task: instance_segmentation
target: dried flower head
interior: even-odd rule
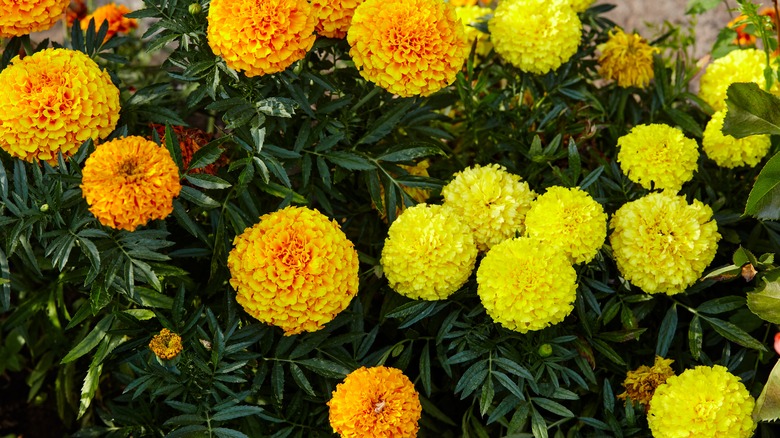
[[[723,125],[727,110],[721,110],[713,114],[705,129],[702,142],[702,148],[708,157],[714,161],[718,166],[732,168],[743,166],[755,167],[767,154],[771,146],[771,141],[769,135],[754,135],[738,139],[722,132]]]
[[[697,161],[699,156],[698,145],[695,140],[687,138],[680,129],[662,124],[636,125],[628,134],[619,138],[617,143],[620,148],[617,159],[620,164],[621,169],[629,179],[641,185],[645,188],[665,189],[678,192],[684,183],[692,179],[693,173],[698,167]]]
[[[642,364],[637,370],[628,371],[626,378],[623,383],[625,391],[616,397],[627,401],[629,398],[634,402],[647,406],[650,402],[656,389],[661,385],[666,382],[668,378],[675,375],[674,370],[670,366],[674,361],[670,359],[666,359],[656,355],[652,368]]]
[[[625,88],[634,86],[644,89],[654,77],[653,62],[653,54],[660,50],[650,46],[645,39],[637,34],[626,34],[621,28],[616,28],[610,31],[608,41],[600,47],[601,54],[598,59],[601,76],[606,79],[616,81],[618,85]]]
[[[727,90],[732,83],[741,82],[754,82],[762,89],[766,87],[766,80],[764,76],[764,70],[766,66],[766,56],[764,52],[756,49],[733,50],[726,55],[711,62],[707,67],[700,81],[699,97],[707,103],[716,111],[724,109]]]
[[[160,360],[171,360],[180,354],[183,349],[182,339],[178,334],[171,332],[168,328],[163,328],[159,333],[153,337],[149,343],[149,347]]]
[[[0,0],[0,38],[6,38],[25,35],[34,32],[43,31],[52,27],[56,21],[60,19],[70,0]]]
[[[81,19],[80,24],[82,30],[88,29],[90,21],[94,19],[96,30],[100,29],[104,21],[108,21],[108,30],[104,42],[119,33],[127,33],[139,26],[136,19],[125,17],[125,14],[132,12],[124,5],[117,6],[114,2],[96,8],[93,13]]]
[[[363,0],[312,0],[311,4],[313,13],[318,17],[318,22],[315,29],[318,34],[325,37],[342,39],[346,37],[349,28],[356,8],[363,3]]]

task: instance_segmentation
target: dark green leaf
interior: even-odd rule
[[[666,357],[677,329],[678,318],[676,304],[673,304],[667,312],[661,324],[658,337],[655,354],[662,357]]]
[[[759,174],[748,197],[744,213],[765,220],[780,220],[780,152],[772,157],[766,164]]]
[[[762,279],[761,285],[753,292],[747,294],[747,305],[751,311],[761,318],[775,324],[780,324],[780,270],[774,269],[766,274]]]
[[[114,319],[114,314],[109,314],[100,320],[90,333],[75,346],[70,351],[61,361],[60,363],[64,364],[73,361],[86,354],[96,347],[105,336],[112,324]]]
[[[767,351],[763,344],[752,337],[746,332],[737,326],[729,322],[710,317],[700,316],[711,325],[715,331],[725,338],[742,346],[762,351]]]
[[[344,151],[336,151],[326,154],[325,156],[328,160],[339,166],[349,170],[359,170],[363,171],[368,170],[372,170],[376,167],[372,163],[363,157],[353,153]]]

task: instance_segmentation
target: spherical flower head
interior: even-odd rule
[[[766,155],[770,149],[771,143],[769,135],[754,135],[738,139],[722,132],[723,125],[727,110],[720,110],[713,114],[705,129],[703,136],[702,147],[707,156],[714,161],[718,166],[732,168],[743,166],[755,167]]]
[[[576,297],[576,273],[567,256],[557,248],[534,238],[519,237],[505,241],[493,247],[482,260],[477,271],[478,294],[484,307],[493,320],[508,329],[522,333],[539,330],[562,321],[573,310],[573,303]]]
[[[504,0],[499,3],[492,19],[488,22],[492,42],[497,53],[507,61],[526,73],[543,74],[556,69],[575,54],[580,43],[582,26],[577,14],[570,4],[569,0]]]
[[[419,204],[426,202],[430,195],[430,190],[416,187],[410,187],[399,183],[399,188],[403,191]],[[412,176],[424,176],[428,178],[429,174],[427,170],[430,165],[429,160],[423,160],[413,166],[403,165],[398,165]],[[405,209],[405,204],[399,204],[396,209],[396,217],[400,215]],[[381,219],[386,222],[387,218],[386,211],[384,208],[378,210]],[[380,184],[380,197],[385,200],[385,193],[384,186]],[[375,204],[371,204],[374,208],[378,208]]]
[[[176,135],[181,152],[183,165],[185,169],[189,166],[195,153],[212,140],[212,135],[198,128],[186,128],[182,126],[174,125],[171,128]],[[227,164],[227,158],[223,155],[215,162],[201,168],[194,169],[190,169],[188,173],[207,173],[215,176],[219,168]],[[151,126],[158,134],[161,144],[165,144],[165,134],[166,126],[158,124],[151,124]]]
[[[698,366],[693,369],[688,369],[678,376],[672,376],[662,385],[657,388],[651,400],[648,415],[648,423],[654,438],[694,437],[699,438],[751,438],[756,425],[751,416],[755,402],[739,378],[733,375],[724,366],[716,365],[712,367],[706,366]]]
[[[647,406],[650,402],[655,391],[658,387],[666,382],[668,378],[675,375],[674,370],[670,366],[674,361],[670,359],[666,359],[656,355],[653,367],[642,365],[637,370],[628,371],[626,378],[623,383],[625,391],[617,396],[625,401],[630,398],[634,402]]]
[[[745,49],[741,50],[733,50],[726,55],[713,61],[707,67],[701,78],[698,96],[711,106],[716,112],[726,108],[725,101],[729,85],[738,82],[753,82],[763,89],[767,86],[764,74],[764,70],[766,66],[766,56],[763,51],[752,49]]]
[[[336,221],[330,220],[320,212],[304,207],[291,207],[261,216],[259,222],[235,238],[227,262],[231,275],[230,284],[236,289],[238,302],[246,312],[260,321],[282,328],[285,335],[317,331],[347,307],[352,298],[358,291],[358,256],[354,246],[342,231]]]
[[[181,187],[178,168],[166,148],[159,146],[154,142],[138,136],[131,136],[110,141],[99,145],[86,161],[83,169],[81,189],[91,212],[95,215],[102,224],[112,228],[133,231],[140,225],[145,225],[149,220],[164,219],[173,211],[173,199],[181,192]]]
[[[469,6],[457,7],[455,10],[458,17],[464,25],[465,33],[468,44],[467,47],[470,48],[472,43],[477,39],[476,54],[480,56],[486,56],[493,47],[489,39],[489,35],[475,28],[472,24],[478,24],[482,18],[488,16],[494,12],[491,8],[483,7],[476,5]]]
[[[100,29],[104,21],[108,21],[108,30],[104,42],[118,33],[127,33],[138,26],[136,19],[125,17],[125,14],[132,12],[124,5],[117,6],[115,3],[109,3],[96,9],[93,13],[81,19],[80,24],[82,30],[87,30],[90,22],[94,18],[96,31]]]
[[[362,77],[399,96],[406,97],[418,95],[427,96],[453,83],[465,60],[468,53],[467,43],[462,23],[457,19],[454,9],[451,5],[440,0],[367,0],[356,9],[347,37],[350,47],[350,54]]]
[[[0,0],[0,38],[8,38],[16,36],[22,36],[34,32],[43,31],[52,27],[61,17],[64,11],[68,6],[70,0]]]
[[[114,86],[108,73],[102,70],[84,53],[66,49],[46,49],[21,59],[17,57],[0,74],[0,81],[5,89],[0,94],[0,147],[13,156],[28,161],[43,160],[55,165],[58,151],[66,156],[78,149],[86,139],[98,140],[106,137],[114,130],[119,118],[119,90]]]
[[[588,9],[588,7],[596,0],[569,0],[569,3],[573,10],[577,13],[583,12]]]
[[[323,37],[344,39],[349,28],[356,8],[364,1],[362,0],[312,0],[311,4],[313,13],[319,18],[315,28],[316,32]]]
[[[525,217],[536,194],[526,182],[522,182],[520,177],[507,172],[503,166],[493,164],[486,166],[475,166],[456,173],[453,180],[442,189],[445,205],[453,209],[462,220],[470,226],[479,251],[486,251],[496,244],[523,233]]]
[[[664,292],[669,295],[680,293],[696,281],[714,258],[720,236],[710,208],[696,199],[689,205],[684,197],[665,192],[657,192],[623,205],[612,217],[610,224],[612,231],[610,239],[616,263],[623,277],[646,292],[651,294]]]
[[[555,186],[548,188],[546,192],[533,201],[525,219],[525,235],[541,240],[547,245],[551,245],[560,249],[575,263],[590,262],[595,256],[604,243],[607,229],[607,217],[602,206],[587,193],[577,188],[568,188]]]
[[[333,430],[343,438],[412,438],[417,436],[422,409],[418,394],[409,378],[396,368],[378,366],[370,368],[361,367],[348,375],[342,383],[338,384],[332,395],[332,399],[328,402],[330,423]]]
[[[616,28],[610,31],[608,41],[600,47],[601,54],[598,59],[601,76],[606,79],[616,81],[619,86],[624,88],[633,87],[645,88],[654,77],[653,62],[653,54],[659,50],[651,47],[646,40],[637,34],[625,34],[621,28]]]
[[[152,338],[149,344],[149,347],[158,358],[162,360],[171,360],[180,354],[183,349],[181,337],[177,334],[172,332],[167,328],[163,328],[159,333]]]
[[[384,274],[388,280],[390,287],[399,293],[413,299],[437,300],[446,298],[466,283],[475,265],[477,250],[469,229],[451,209],[436,205],[419,204],[405,210],[390,226],[380,260]]]
[[[617,159],[622,170],[630,180],[648,189],[666,189],[677,192],[681,189],[682,185],[693,177],[693,172],[697,169],[698,151],[698,145],[695,140],[687,138],[680,129],[662,124],[637,125],[627,134],[618,139],[619,152]]]
[[[212,0],[209,7],[207,36],[209,45],[216,55],[221,56],[229,67],[245,73],[249,77],[275,73],[283,71],[293,63],[303,58],[312,47],[315,40],[314,30],[317,18],[307,0]]]

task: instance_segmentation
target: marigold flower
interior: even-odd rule
[[[541,240],[547,245],[552,245],[562,250],[575,263],[590,262],[595,256],[605,241],[607,228],[607,217],[601,205],[591,198],[589,194],[577,188],[572,189],[557,186],[548,188],[546,192],[533,201],[525,219],[525,235]]]
[[[472,43],[477,39],[476,54],[480,56],[486,56],[492,48],[492,44],[487,33],[485,33],[472,26],[472,24],[478,24],[481,20],[480,19],[493,13],[492,9],[475,5],[469,6],[457,7],[455,10],[457,16],[464,25],[465,33],[467,41],[467,48],[470,48]]]
[[[390,226],[381,257],[381,265],[391,287],[399,293],[413,299],[435,300],[444,299],[459,289],[468,279],[475,265],[477,250],[469,229],[451,209],[436,205],[419,204],[405,210]]]
[[[405,97],[418,95],[427,96],[453,83],[466,58],[468,50],[463,26],[457,18],[452,6],[440,0],[367,0],[356,9],[347,37],[350,47],[350,53],[356,66],[364,78],[395,94]]]
[[[581,37],[581,23],[576,13],[567,0],[504,0],[498,4],[493,17],[488,23],[492,42],[496,52],[509,62],[523,71],[536,74],[544,74],[559,67],[576,53]]]
[[[356,8],[363,3],[363,0],[312,0],[311,4],[313,13],[319,18],[315,28],[317,33],[325,37],[344,39],[349,28]]]
[[[284,70],[296,61],[301,60],[312,47],[316,37],[313,33],[317,20],[307,0],[212,0],[209,7],[207,36],[209,45],[214,53],[222,57],[230,68],[244,72],[248,77],[276,73]]]
[[[416,187],[409,187],[401,184],[400,187],[403,191],[418,203],[422,203],[426,202],[430,195],[430,190]],[[428,177],[429,175],[427,170],[430,165],[429,160],[423,160],[414,166],[400,165],[398,166],[407,171],[409,175],[416,176],[423,176]],[[404,204],[399,204],[396,209],[396,217],[400,215],[406,208]],[[386,209],[378,209],[378,211],[381,219],[386,221],[387,217],[386,213]],[[385,196],[384,186],[380,185],[380,195],[383,200]],[[378,208],[375,204],[372,204],[374,208]]]
[[[0,96],[0,146],[13,156],[29,161],[36,159],[56,164],[58,152],[68,155],[78,149],[85,140],[104,138],[112,132],[119,118],[119,91],[113,84],[108,73],[100,70],[96,63],[83,53],[66,49],[46,49],[22,59],[16,56],[9,67],[0,72],[0,82],[5,87]]]
[[[153,219],[165,219],[173,210],[173,198],[179,195],[181,188],[178,169],[167,149],[158,145],[154,142],[138,136],[130,136],[107,142],[97,146],[96,150],[88,157],[83,168],[81,189],[91,211],[104,226],[131,231]]]
[[[35,32],[46,30],[52,27],[56,21],[60,19],[64,10],[68,5],[70,0],[0,0],[0,38],[8,38],[16,36],[20,36]]]
[[[85,0],[72,0],[69,4],[65,12],[66,16],[66,22],[68,27],[70,27],[76,22],[80,22],[83,18],[87,16],[88,10]]]
[[[754,168],[766,155],[770,149],[771,143],[769,135],[754,135],[738,139],[721,131],[727,110],[720,110],[713,114],[705,129],[703,136],[702,147],[707,156],[722,167],[733,168],[746,165]]]
[[[596,0],[569,0],[569,3],[575,12],[579,13],[584,11],[588,9],[588,7]]]
[[[755,402],[739,378],[733,375],[724,366],[716,365],[712,367],[706,366],[698,366],[693,369],[688,369],[678,376],[673,376],[656,389],[651,401],[648,413],[648,423],[654,438],[694,437],[701,438],[751,438],[756,425],[751,416]]]
[[[91,20],[94,19],[96,30],[100,29],[104,21],[108,21],[108,30],[104,42],[118,33],[127,33],[138,26],[136,19],[130,18],[126,18],[125,15],[131,12],[124,4],[118,6],[114,3],[109,3],[94,10],[93,13],[83,18],[80,22],[81,30],[87,30]]]
[[[477,0],[449,0],[449,2],[452,6],[459,7],[466,7],[473,6],[477,4]]]
[[[608,41],[600,47],[601,54],[598,59],[601,76],[606,79],[616,81],[619,86],[625,88],[634,86],[644,89],[654,77],[653,62],[653,54],[659,50],[650,46],[645,39],[635,33],[627,35],[621,28],[616,28],[610,31]]]
[[[198,128],[186,128],[182,126],[174,125],[172,129],[178,140],[181,151],[183,166],[185,169],[189,166],[194,154],[212,140],[212,135]],[[193,173],[207,173],[212,175],[216,175],[218,169],[227,163],[227,159],[224,155],[216,161],[202,168],[193,169],[188,172]],[[151,127],[156,130],[162,144],[165,144],[165,132],[166,126],[158,124],[151,124]]]
[[[358,290],[358,256],[353,244],[348,240],[335,220],[330,220],[320,212],[304,207],[289,207],[262,216],[259,222],[235,238],[227,262],[231,275],[230,284],[236,289],[238,302],[246,312],[260,321],[282,328],[286,335],[317,331],[330,321],[347,306]]]
[[[343,382],[338,384],[328,404],[330,424],[334,431],[344,438],[362,438],[366,437],[383,438],[415,438],[419,428],[418,424],[422,410],[418,394],[409,378],[399,369],[382,366],[369,368],[362,367],[347,375]]]
[[[674,361],[670,359],[666,359],[656,355],[653,367],[642,365],[637,370],[628,371],[626,378],[623,383],[625,391],[617,396],[625,401],[629,398],[633,401],[641,404],[645,406],[649,404],[657,387],[666,382],[668,378],[675,375],[674,370],[670,366]]]
[[[680,129],[662,124],[637,125],[627,134],[618,139],[619,150],[617,159],[622,170],[630,180],[635,182],[648,189],[668,189],[676,192],[681,189],[682,184],[693,178],[693,172],[697,169],[698,151],[698,145],[695,140],[687,138]]]
[[[720,237],[710,207],[695,199],[690,205],[684,197],[665,192],[656,192],[634,201],[624,204],[613,216],[609,227],[613,229],[610,239],[615,259],[623,277],[648,293],[664,293],[672,295],[682,292],[699,278],[704,270],[714,258]]]
[[[711,106],[716,111],[726,108],[725,101],[729,85],[738,82],[753,82],[763,89],[767,86],[764,74],[764,70],[766,66],[766,56],[763,51],[752,49],[733,50],[726,55],[711,62],[707,67],[701,78],[698,96]]]
[[[493,247],[482,260],[477,271],[478,294],[488,314],[497,322],[509,329],[523,333],[539,330],[562,321],[573,310],[573,303],[576,297],[576,273],[568,258],[560,249],[533,238],[521,237],[504,241]]]
[[[756,40],[755,36],[745,31],[748,24],[748,17],[744,15],[739,15],[728,23],[727,27],[734,30],[738,36],[731,42],[736,45],[745,46],[751,46],[755,44]]]
[[[159,333],[152,338],[149,344],[149,347],[160,360],[171,360],[180,354],[183,349],[182,339],[178,334],[171,332],[168,328],[163,328]]]
[[[503,166],[492,164],[484,167],[477,165],[455,174],[453,180],[443,188],[444,205],[453,209],[458,217],[470,226],[479,251],[486,251],[499,242],[523,233],[525,217],[530,207],[531,202],[536,196],[527,183],[521,181],[521,177],[509,173]]]

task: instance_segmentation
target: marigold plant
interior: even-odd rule
[[[723,125],[727,110],[720,110],[713,114],[704,131],[702,142],[702,148],[706,155],[720,167],[733,168],[740,166],[747,166],[754,167],[766,156],[771,146],[771,141],[769,135],[754,135],[738,139],[722,132]]]
[[[64,11],[68,6],[70,0],[2,0],[0,3],[0,38],[6,38],[16,36],[20,36],[35,32],[46,30],[52,27],[61,17]]]
[[[629,399],[634,402],[647,406],[652,398],[655,391],[658,387],[666,382],[668,378],[674,376],[675,373],[671,366],[674,361],[656,355],[653,366],[642,365],[635,370],[628,371],[623,384],[625,391],[617,396],[627,402]]]
[[[617,144],[620,149],[617,158],[621,168],[628,178],[646,188],[664,189],[677,192],[681,189],[682,185],[693,177],[693,172],[697,169],[698,151],[698,145],[695,140],[685,137],[681,129],[661,124],[637,125],[627,134],[619,138]]]
[[[163,328],[159,333],[153,337],[149,343],[149,347],[156,356],[162,360],[170,360],[178,356],[183,351],[182,339],[178,334],[171,332],[168,328]]]
[[[106,41],[118,33],[127,33],[138,27],[137,20],[132,18],[124,17],[131,11],[124,5],[117,5],[113,2],[96,8],[92,13],[80,20],[80,25],[83,30],[87,29],[91,20],[95,20],[95,30],[99,29],[104,21],[108,21],[108,29],[104,41]]]
[[[627,35],[621,28],[615,28],[610,32],[608,41],[600,47],[601,54],[598,58],[601,76],[606,79],[615,81],[621,87],[627,88],[633,86],[641,88],[645,88],[654,77],[653,62],[653,54],[659,50],[651,47],[644,38],[635,33]]]
[[[322,36],[330,38],[345,38],[353,17],[355,10],[364,0],[313,0],[311,3],[313,13],[318,17],[318,21],[315,27],[316,32]]]
[[[766,80],[764,74],[764,70],[766,66],[766,56],[763,51],[750,48],[741,50],[734,50],[722,57],[714,60],[708,65],[700,81],[699,97],[712,107],[716,111],[726,109],[725,103],[728,86],[737,82],[753,82],[763,89],[766,85]]]

